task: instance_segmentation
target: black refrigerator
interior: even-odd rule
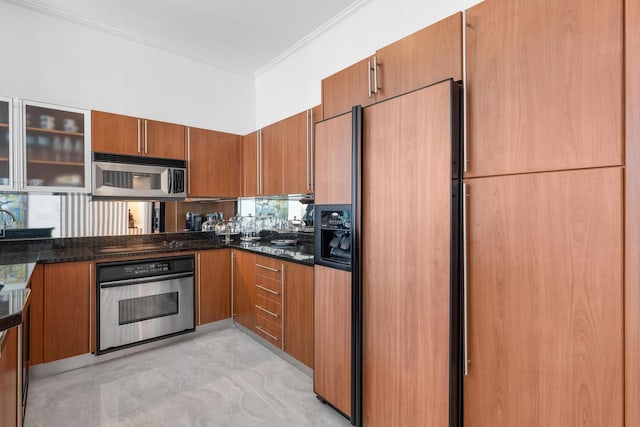
[[[421,89],[365,107],[355,106],[351,112],[351,204],[326,206],[325,212],[333,210],[348,214],[349,244],[326,233],[324,239],[316,223],[316,264],[321,268],[336,268],[321,258],[333,248],[348,247],[351,258],[348,271],[350,291],[349,333],[350,343],[350,364],[323,364],[323,351],[315,351],[315,375],[320,382],[333,367],[348,377],[349,408],[340,410],[355,426],[417,425],[458,426],[462,426],[462,385],[463,335],[461,318],[463,301],[461,265],[462,257],[461,101],[461,84],[449,79]],[[326,327],[340,328],[340,323],[329,322],[329,327],[318,320],[331,318],[326,305],[315,308],[326,313],[316,318],[315,328],[319,336],[332,336]],[[330,298],[319,294],[326,285],[327,292],[338,292],[338,288],[331,289],[321,271],[316,276],[316,297]],[[321,390],[315,390],[320,399],[337,407]],[[321,204],[316,206],[316,218],[322,217]],[[332,344],[316,340],[314,345]]]

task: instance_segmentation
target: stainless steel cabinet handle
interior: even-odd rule
[[[145,118],[144,125],[145,130],[144,147],[144,153],[147,154],[148,152],[148,122]]]
[[[306,180],[307,178],[306,187],[307,191],[309,191],[311,187],[310,180],[310,116],[311,110],[307,110],[306,117]]]
[[[315,185],[315,130],[314,123],[313,108],[310,111],[311,118],[310,129],[310,184],[311,182],[310,189],[312,191],[314,191]]]
[[[230,283],[231,289],[231,317],[233,318],[237,315],[234,311],[234,297],[235,283],[234,285],[235,279],[235,253],[231,251],[231,285]]]
[[[267,288],[257,284],[255,286],[260,289],[266,291],[275,295],[280,295],[280,293]]]
[[[198,305],[198,324],[201,324],[201,255],[199,252],[197,255],[197,270],[198,278],[197,283]]]
[[[282,298],[281,300],[282,312],[285,313],[285,285],[284,281],[285,273],[285,263],[281,264],[281,280]],[[285,316],[283,315],[281,319],[281,328],[283,336],[282,345],[282,349],[284,352],[285,342]]]
[[[256,303],[255,307],[260,310],[276,318],[279,318],[280,316],[280,315],[269,310],[257,304]]]
[[[262,140],[262,133],[261,128],[258,132],[258,195],[263,195],[263,163]]]
[[[372,68],[371,65],[371,61],[368,61],[367,65],[368,83],[368,97],[370,98],[372,97],[372,93],[371,78],[371,72]]]
[[[188,194],[191,194],[191,185],[190,187],[191,179],[191,156],[190,135],[190,128],[191,127],[187,128],[187,150],[188,172],[188,183],[187,181]]]
[[[256,264],[256,267],[262,268],[273,272],[278,272],[281,271],[275,268],[268,267],[260,264]]]
[[[141,153],[141,119],[138,118],[137,121],[137,152],[140,153]]]
[[[469,373],[468,336],[468,239],[468,202],[467,198],[469,197],[467,184],[463,184],[463,225],[462,229],[463,233],[463,326],[464,330],[463,343],[464,371],[466,377]]]
[[[91,354],[92,346],[92,326],[91,328],[93,312],[92,303],[93,299],[92,294],[92,263],[89,263],[89,319],[89,351]]]
[[[277,341],[281,340],[279,338],[279,337],[273,335],[268,332],[258,325],[256,325],[256,329],[267,335]]]
[[[374,55],[373,60],[373,72],[374,78],[373,89],[373,93],[377,94],[379,89],[378,84],[378,67],[379,65],[377,61],[377,55]]]
[[[467,75],[467,17],[466,10],[463,10],[462,37],[462,45],[463,53],[462,57],[463,61],[463,82],[462,95],[463,125],[463,136],[462,134],[463,142],[463,172],[468,172],[468,155],[467,116],[468,118],[467,109],[467,88],[468,84]]]

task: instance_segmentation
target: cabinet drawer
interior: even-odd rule
[[[269,315],[256,308],[256,332],[262,337],[277,347],[282,347],[282,329],[280,321],[272,321],[273,318]]]
[[[265,257],[257,257],[256,262],[256,275],[269,279],[275,280],[280,282],[282,279],[282,262],[276,259]]]
[[[269,279],[261,276],[256,276],[256,284],[255,282],[256,291],[261,291],[272,294],[274,296],[280,298],[282,294],[282,281],[278,280]]]
[[[265,293],[260,293],[263,291],[259,291],[256,296],[256,304],[267,310],[272,313],[276,314],[278,316],[282,317],[282,304],[280,299],[273,298],[269,296],[271,294]]]

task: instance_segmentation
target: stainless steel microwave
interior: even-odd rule
[[[92,196],[98,198],[128,200],[183,200],[186,196],[185,186],[186,170],[186,162],[182,160],[144,157],[111,154],[94,152],[92,166]]]

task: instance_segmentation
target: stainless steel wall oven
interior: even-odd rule
[[[194,255],[102,263],[96,264],[97,280],[96,293],[98,323],[97,340],[97,354],[103,353],[195,330]]]

